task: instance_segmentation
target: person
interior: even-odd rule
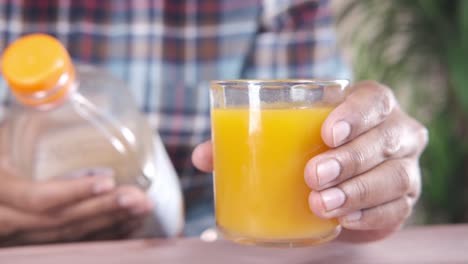
[[[180,178],[186,204],[186,235],[197,235],[202,230],[213,225],[212,190],[211,180],[212,161],[209,114],[209,80],[263,78],[351,78],[351,74],[338,49],[329,2],[324,0],[261,1],[199,0],[112,0],[90,1],[50,0],[23,1],[8,0],[0,2],[0,51],[19,36],[40,31],[54,36],[65,44],[75,62],[94,64],[125,80],[154,129],[159,132]],[[427,129],[402,109],[389,88],[374,81],[355,82],[348,98],[331,113],[321,128],[323,140],[332,149],[308,161],[304,175],[305,181],[314,191],[308,199],[312,211],[323,218],[338,218],[344,230],[338,239],[355,242],[372,241],[384,238],[399,229],[409,216],[420,194],[421,184],[419,157],[428,141]],[[0,176],[0,245],[14,245],[125,237],[141,224],[142,218],[155,209],[142,191],[130,186],[117,186],[111,177],[90,177],[77,179],[31,182],[15,175],[14,170],[2,169]],[[1,97],[6,111],[11,98],[2,79]]]

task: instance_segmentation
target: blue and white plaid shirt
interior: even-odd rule
[[[190,155],[195,145],[210,137],[209,103],[209,81],[215,79],[264,78],[349,78],[349,73],[339,56],[330,8],[328,0],[98,0],[33,0],[1,0],[0,5],[0,51],[21,35],[36,32],[48,33],[55,36],[64,43],[76,62],[93,64],[107,69],[115,75],[126,80],[142,110],[146,113],[154,129],[159,132],[181,179],[187,208],[188,233],[197,232],[213,219],[208,212],[212,204],[212,177],[196,170],[191,163]],[[0,85],[0,99],[6,103],[10,98],[3,80]]]

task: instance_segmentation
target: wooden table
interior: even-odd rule
[[[298,263],[302,264],[315,263],[377,264],[382,263],[438,263],[468,263],[468,225],[420,227],[403,230],[386,240],[369,244],[353,245],[334,242],[323,246],[295,249],[282,249],[260,248],[237,245],[226,241],[204,242],[194,238],[190,239],[168,240],[138,240],[118,242],[103,242],[31,247],[8,248],[0,250],[0,264],[42,263],[55,264],[76,264],[80,263],[91,264],[126,263],[130,264],[181,263],[220,263],[224,264],[235,263]]]

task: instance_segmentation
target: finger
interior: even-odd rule
[[[192,161],[195,166],[196,167],[201,170],[205,172],[211,172],[213,169],[213,158],[212,147],[212,143],[211,141],[207,141],[197,146],[194,150],[192,156]]]
[[[343,216],[355,211],[373,207],[391,201],[408,194],[414,197],[418,196],[420,191],[419,166],[412,160],[404,159],[398,160],[391,160],[384,163],[374,169],[359,176],[344,182],[336,187],[329,188],[320,192],[312,192],[309,197],[310,206],[314,213],[323,218],[333,218]]]
[[[60,221],[59,225],[65,225],[69,223],[96,217],[100,215],[106,215],[111,212],[120,210],[125,211],[134,216],[139,216],[141,217],[149,213],[151,209],[151,205],[144,192],[137,188],[132,186],[123,186],[113,192],[109,193],[89,199],[83,201],[67,208],[52,215],[52,216]]]
[[[88,199],[78,203],[59,211],[41,214],[37,214],[19,210],[3,206],[0,206],[0,215],[2,215],[2,222],[4,223],[0,228],[0,235],[17,231],[30,231],[40,229],[46,229],[57,228],[78,221],[83,221],[101,216],[111,215],[116,212],[120,211],[137,217],[142,218],[150,212],[152,208],[151,204],[143,192],[135,187],[128,186],[124,186],[112,192]]]
[[[328,117],[322,126],[322,137],[325,143],[331,147],[337,147],[349,141],[373,127],[381,123],[397,107],[397,103],[391,90],[384,86],[375,82],[366,81],[355,85],[354,90],[346,99],[343,103],[338,106]]]
[[[388,117],[386,121],[366,133],[361,135],[347,144],[330,150],[315,157],[307,163],[305,171],[305,180],[309,187],[314,190],[321,190],[345,181],[353,176],[361,174],[377,166],[386,160],[419,155],[427,143],[428,138],[427,133],[427,129],[397,109]]]
[[[108,228],[114,224],[126,221],[132,217],[128,213],[120,211],[111,215],[102,215],[98,217],[89,219],[82,221],[77,221],[61,228],[54,228],[35,231],[23,231],[18,233],[15,237],[14,243],[19,244],[34,244],[39,243],[62,242],[70,242],[79,241],[84,237],[91,233]]]
[[[360,211],[356,211],[340,218],[339,219],[341,225],[346,229],[359,230],[378,230],[395,228],[401,225],[408,218],[412,211],[414,199],[407,196],[398,199],[378,206]]]
[[[17,208],[25,211],[38,212],[43,212],[72,204],[87,198],[110,191],[115,188],[115,181],[113,177],[105,176],[86,177],[74,179],[43,181],[45,182],[35,182],[21,178],[15,175],[3,175],[0,187],[0,202],[9,206]]]

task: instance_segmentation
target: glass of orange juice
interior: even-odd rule
[[[321,139],[321,127],[323,122],[334,108],[345,99],[349,82],[345,80],[233,80],[231,81],[213,81],[211,89],[211,109],[214,164],[214,186],[216,219],[218,230],[225,238],[244,244],[285,247],[303,246],[324,243],[337,237],[341,229],[336,219],[328,220],[318,218],[312,212],[308,204],[308,197],[311,191],[304,181],[304,169],[308,160],[328,149]]]

